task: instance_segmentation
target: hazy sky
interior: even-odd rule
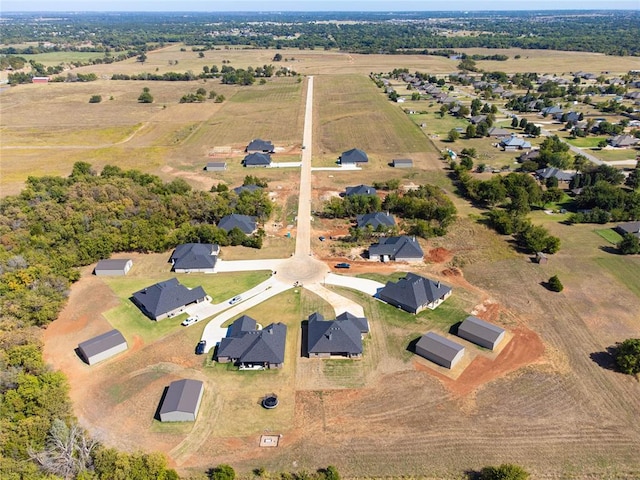
[[[203,11],[207,12],[220,11],[389,11],[389,7],[393,5],[393,11],[481,10],[582,9],[623,9],[640,10],[640,0],[539,0],[527,1],[505,0],[399,0],[392,2],[385,0],[247,0],[79,0],[0,0],[0,11],[11,11]]]

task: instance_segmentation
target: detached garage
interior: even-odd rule
[[[94,364],[107,359],[123,351],[127,350],[128,346],[126,340],[119,331],[115,329],[83,342],[78,345],[78,351],[83,360],[90,365]]]
[[[415,347],[415,353],[437,364],[450,369],[463,357],[465,350],[463,346],[432,332],[429,332],[420,338]]]
[[[172,382],[169,386],[161,406],[159,415],[162,422],[171,422],[194,421],[196,419],[203,393],[203,381],[188,379],[184,379]]]
[[[505,335],[505,330],[497,326],[484,321],[474,316],[468,316],[458,328],[458,336],[464,339],[486,348],[493,350],[501,342]]]
[[[132,259],[105,259],[98,262],[94,270],[94,274],[97,276],[122,276],[126,275],[131,268],[133,264]]]

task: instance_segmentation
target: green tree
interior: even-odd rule
[[[560,292],[564,289],[563,285],[557,275],[553,275],[555,276],[550,277],[548,281],[548,285],[550,290],[556,292]]]
[[[636,339],[631,338],[617,344],[614,355],[615,362],[619,370],[624,373],[632,375],[637,375],[640,371],[640,338]]]
[[[463,156],[460,161],[460,165],[467,170],[472,170],[473,168],[473,161],[471,157],[467,156]]]
[[[235,470],[229,465],[225,464],[221,464],[210,470],[209,476],[210,480],[235,480]]]
[[[630,233],[628,233],[623,236],[623,238],[617,245],[618,250],[623,254],[627,255],[630,254],[640,254],[640,238]]]
[[[138,102],[141,103],[153,103],[154,99],[152,95],[151,96],[150,91],[148,87],[144,87],[142,92],[138,98]]]
[[[336,467],[331,465],[326,468],[327,469],[323,472],[324,474],[324,479],[327,480],[340,480],[340,475]]]
[[[454,129],[451,129],[448,133],[448,139],[450,142],[454,142],[459,139],[460,135],[458,131]]]
[[[480,480],[526,480],[529,478],[530,474],[521,467],[513,464],[503,464],[499,466],[489,466],[482,469],[480,473]]]
[[[466,130],[465,134],[468,139],[475,138],[477,134],[477,129],[475,125],[471,124],[469,124],[466,129]]]

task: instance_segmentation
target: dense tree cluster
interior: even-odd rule
[[[620,371],[627,374],[635,375],[640,373],[640,339],[627,339],[617,345],[614,356],[616,364]]]

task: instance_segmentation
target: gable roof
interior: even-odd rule
[[[125,271],[128,265],[133,260],[129,259],[103,259],[98,261],[94,270],[99,271],[103,271],[116,272]]]
[[[286,334],[287,327],[281,323],[274,323],[261,330],[256,330],[256,321],[250,317],[243,315],[231,324],[228,336],[222,339],[218,347],[217,356],[230,358],[241,363],[259,363],[280,364],[284,362]]]
[[[112,330],[85,341],[78,344],[79,348],[88,359],[93,356],[107,351],[116,346],[124,344],[126,345],[126,341],[123,335],[116,329]]]
[[[271,141],[267,141],[260,139],[255,139],[250,142],[246,148],[247,152],[253,151],[260,152],[274,152],[274,146]]]
[[[405,277],[395,282],[390,281],[382,288],[378,294],[379,298],[386,301],[390,300],[390,303],[402,306],[414,311],[441,298],[452,290],[450,287],[438,281],[436,281],[411,273],[407,273]]]
[[[369,255],[374,255],[378,256],[387,255],[396,259],[411,258],[411,259],[423,257],[424,253],[416,239],[408,236],[398,236],[396,237],[384,237],[379,239],[378,243],[372,244],[369,248]]]
[[[523,139],[512,134],[510,137],[501,140],[500,145],[504,147],[512,147],[527,148],[531,148],[531,143]]]
[[[174,269],[213,269],[217,259],[217,252],[220,246],[213,244],[187,243],[178,245],[172,254],[170,260]]]
[[[369,326],[367,318],[363,317],[357,317],[353,314],[349,312],[344,312],[336,316],[336,320],[343,321],[347,320],[353,322],[359,329],[361,333],[365,334],[369,332]]]
[[[238,195],[239,195],[243,192],[249,192],[251,193],[262,189],[264,188],[257,185],[242,185],[237,187],[233,188],[233,192],[234,192]]]
[[[616,229],[622,234],[630,234],[634,235],[640,239],[640,221],[630,221],[632,222],[627,222],[617,225]]]
[[[307,341],[308,345],[308,352],[316,354],[319,353],[352,354],[350,355],[362,354],[363,349],[362,344],[361,327],[357,325],[353,320],[347,318],[342,320],[325,321],[323,316],[317,312],[309,316],[308,323]]]
[[[346,187],[345,192],[345,196],[360,195],[376,195],[376,189],[370,186],[365,185],[361,184],[361,185],[350,187]]]
[[[560,113],[560,115],[563,111],[560,107],[556,106],[549,106],[551,107],[546,107],[541,110],[542,115],[552,115]]]
[[[251,153],[243,158],[243,164],[246,166],[267,166],[271,164],[271,158],[269,154],[263,153]]]
[[[493,127],[489,129],[488,134],[489,136],[498,137],[510,137],[512,132],[508,130],[501,128],[497,127]]]
[[[187,379],[183,379],[177,381],[171,382],[168,389],[159,413],[164,414],[172,412],[182,412],[195,414],[197,409],[203,385],[202,381]]]
[[[369,225],[371,225],[375,231],[379,226],[384,226],[391,227],[395,225],[395,221],[392,215],[388,213],[378,212],[373,213],[358,215],[356,218],[358,228],[364,228]]]
[[[222,218],[219,222],[217,227],[228,232],[234,228],[237,227],[246,234],[250,234],[254,232],[257,228],[256,223],[256,217],[249,216],[245,215],[235,214],[231,214]]]
[[[189,289],[179,283],[176,277],[168,280],[155,284],[136,292],[132,295],[134,300],[155,318],[178,308],[200,300],[206,297],[206,293],[201,286],[191,289]]]
[[[342,153],[340,157],[340,164],[351,163],[364,163],[368,162],[368,157],[366,153],[362,150],[355,148],[349,150]]]
[[[454,361],[459,352],[464,350],[464,346],[461,345],[433,332],[428,332],[420,338],[416,344],[416,350],[418,351],[423,350],[449,362]]]
[[[553,177],[557,178],[560,181],[565,181],[567,182],[572,180],[576,173],[568,173],[553,167],[545,167],[547,168],[536,170],[536,176],[540,179],[547,179]]]
[[[504,335],[505,330],[497,326],[480,319],[474,316],[468,316],[461,324],[458,328],[458,336],[478,343],[477,340],[480,340],[482,346],[492,345]]]
[[[640,140],[631,135],[627,134],[620,134],[622,135],[617,135],[610,138],[609,141],[610,145],[614,147],[626,147],[636,145]]]

